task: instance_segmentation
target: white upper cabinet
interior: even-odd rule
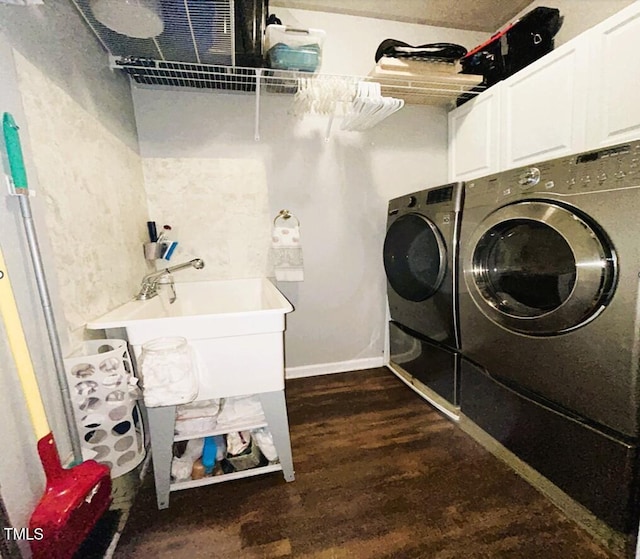
[[[519,166],[624,142],[640,138],[640,0],[637,0],[623,10],[556,49],[449,114],[449,171],[451,180],[464,180]]]
[[[587,121],[587,141],[589,149],[640,138],[640,2],[635,2],[622,11],[589,30],[590,63],[589,68],[589,103]]]
[[[500,89],[495,86],[484,93],[449,113],[449,177],[451,181],[472,179],[498,171],[499,139],[499,119],[500,103],[499,99]]]
[[[585,36],[580,36],[548,54],[502,82],[500,119],[502,147],[500,162],[501,169],[507,169],[580,151],[585,146],[585,118],[587,99],[586,83],[588,50]]]

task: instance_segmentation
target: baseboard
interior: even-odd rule
[[[384,356],[379,357],[367,358],[338,362],[328,363],[296,367],[289,367],[285,368],[285,379],[291,379],[309,377],[337,373],[369,369],[376,368],[384,366]]]

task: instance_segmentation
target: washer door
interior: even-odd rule
[[[407,300],[417,302],[426,300],[438,290],[445,276],[447,263],[445,244],[441,234],[434,223],[420,214],[411,213],[399,217],[388,229],[384,243],[383,254],[385,271],[390,285],[398,295]]]
[[[505,206],[490,214],[471,237],[469,246],[473,248],[468,254],[464,263],[465,279],[470,294],[477,305],[492,321],[509,330],[535,336],[555,335],[575,329],[595,318],[610,300],[614,290],[617,271],[615,254],[609,241],[594,223],[564,205],[547,201],[525,201]]]

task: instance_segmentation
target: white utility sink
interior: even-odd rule
[[[250,279],[188,282],[175,283],[177,298],[174,304],[164,304],[159,296],[144,301],[132,300],[88,324],[87,329],[111,330],[123,328],[136,357],[140,355],[142,344],[156,338],[179,336],[186,338],[201,360],[199,400],[280,390],[284,388],[283,334],[285,324],[284,315],[293,310],[291,304],[270,281],[264,278]]]

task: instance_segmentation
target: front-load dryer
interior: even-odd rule
[[[454,183],[402,196],[389,202],[387,228],[383,251],[384,266],[387,278],[389,311],[391,320],[389,326],[390,368],[434,405],[451,417],[457,418],[460,337],[456,288],[458,268],[457,250],[463,194],[463,184]]]
[[[462,372],[461,412],[616,530],[627,533],[638,525],[635,496],[639,400],[640,310],[640,220],[640,141],[504,172],[467,183],[461,237],[460,313],[463,356]]]

